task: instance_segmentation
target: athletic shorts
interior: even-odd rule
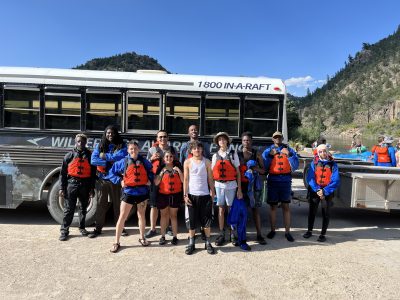
[[[279,203],[279,202],[284,203],[290,203],[291,201],[291,182],[275,182],[277,181],[272,182],[268,181],[267,188],[267,203],[271,205],[275,205]]]
[[[234,198],[235,200],[237,190],[236,188],[232,189],[227,189],[216,187],[217,205],[218,206],[232,206],[233,202]]]
[[[263,207],[262,206],[262,191],[254,191],[255,204],[254,202],[253,206],[247,194],[248,186],[248,184],[246,183],[242,183],[241,185],[242,189],[243,197],[248,207],[255,208]]]
[[[149,198],[149,194],[141,195],[136,195],[136,196],[123,193],[122,198],[121,196],[121,201],[122,201],[129,204],[133,205],[138,204],[148,199]]]
[[[157,202],[157,208],[161,210],[166,208],[168,207],[175,208],[179,208],[181,204],[183,201],[183,193],[181,192],[173,194],[166,194],[158,193]]]
[[[200,223],[200,226],[204,228],[210,228],[213,218],[213,201],[210,195],[198,196],[188,194],[189,198],[193,204],[190,206],[185,204],[185,218],[187,225],[190,230],[194,230],[197,228],[197,224]]]

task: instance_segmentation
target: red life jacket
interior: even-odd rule
[[[329,163],[324,164],[317,158],[314,159],[315,169],[315,180],[318,185],[322,187],[326,186],[330,183],[332,175],[333,161],[331,160],[327,162]]]
[[[164,194],[174,194],[178,193],[182,191],[182,183],[178,173],[175,171],[167,171],[163,176],[160,182],[159,187],[159,193]]]
[[[270,165],[269,170],[269,174],[278,175],[286,175],[291,174],[291,167],[288,158],[285,154],[277,153],[276,153],[273,158]]]
[[[152,171],[155,175],[156,174],[159,167],[161,163],[162,159],[162,158],[155,160],[151,162],[152,164]],[[169,151],[171,151],[171,152],[174,157],[174,161],[176,157],[176,154],[174,149],[171,145]],[[158,142],[153,144],[156,148],[157,152],[162,152],[161,148],[158,147]],[[160,151],[157,150],[161,149],[160,150]]]
[[[74,153],[73,157],[71,161],[68,165],[67,170],[68,176],[79,178],[90,178],[91,176],[91,167],[88,156],[84,151],[81,156],[79,153],[74,151]]]
[[[239,171],[240,169],[241,181],[243,183],[247,183],[248,181],[247,177],[245,177],[245,173],[247,170],[247,164],[246,166],[247,161],[245,160],[244,155],[242,151],[238,151],[238,155],[240,162]],[[257,161],[257,150],[253,149],[252,150],[252,154],[249,160],[253,160]]]
[[[236,169],[232,163],[230,157],[231,155],[233,160],[233,151],[234,150],[230,151],[226,158],[224,160],[218,153],[217,151],[216,156],[216,163],[213,168],[213,176],[214,180],[220,181],[223,182],[228,181],[232,181],[236,180],[237,174]]]
[[[129,158],[126,158],[125,169],[123,180],[125,185],[131,187],[147,185],[148,179],[147,171],[144,166],[143,162],[139,159],[135,161]]]
[[[101,173],[106,173],[106,167],[104,166],[97,166],[97,171]]]
[[[375,148],[375,153],[377,154],[377,158],[378,162],[383,163],[390,163],[391,161],[391,159],[389,155],[388,148],[389,147],[383,147],[379,145],[378,144]]]

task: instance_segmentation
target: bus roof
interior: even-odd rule
[[[171,74],[126,72],[110,71],[103,71],[68,69],[42,68],[12,67],[0,67],[0,82],[8,84],[20,84],[72,86],[80,86],[98,88],[144,89],[174,91],[212,92],[233,93],[283,95],[287,92],[285,86],[281,79],[277,79],[264,77],[239,77],[217,76],[189,75]]]

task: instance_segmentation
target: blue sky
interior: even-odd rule
[[[110,56],[130,51],[151,56],[172,73],[237,76],[265,76],[285,79],[290,93],[300,96],[305,95],[307,87],[313,90],[325,82],[327,75],[331,76],[343,66],[348,57],[361,49],[363,42],[374,43],[394,32],[400,24],[400,1],[396,0],[346,0],[325,1],[321,0],[264,1],[210,0],[195,1],[185,0],[133,1],[71,0],[67,1],[45,0],[2,1],[0,23],[1,33],[0,66],[21,66],[71,68],[93,58]]]

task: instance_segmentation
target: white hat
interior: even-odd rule
[[[387,136],[385,137],[383,142],[389,144],[393,143],[393,138],[389,136]]]

